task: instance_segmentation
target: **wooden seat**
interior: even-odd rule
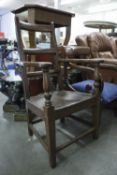
[[[98,137],[100,116],[100,92],[99,88],[100,84],[99,83],[98,66],[103,60],[90,60],[88,59],[72,60],[61,58],[59,57],[58,50],[56,42],[54,27],[54,23],[53,22],[45,26],[46,25],[26,23],[19,21],[18,17],[16,17],[16,27],[19,52],[22,61],[20,64],[24,89],[24,93],[26,104],[26,109],[28,117],[28,127],[29,135],[32,136],[35,134],[42,144],[48,153],[51,168],[56,166],[56,153],[62,149],[74,143],[85,136],[92,133],[94,137]],[[92,108],[91,113],[92,111],[93,116],[91,125],[80,135],[71,139],[62,145],[56,146],[56,120],[58,119],[65,122],[63,119],[69,118],[73,113],[88,108]],[[27,52],[24,48],[23,49],[21,30],[24,29],[28,31],[38,31],[45,32],[45,28],[46,26],[46,32],[49,32],[51,36],[51,47],[45,53],[51,54],[51,50],[53,52],[52,57],[52,62],[37,62],[35,61],[31,62],[25,60],[28,55],[33,55],[42,54],[41,50],[36,48],[36,50],[28,48]],[[70,66],[69,62],[74,61],[79,65],[84,64],[83,70],[85,68],[85,64],[93,64],[95,68],[94,74],[95,80],[94,89],[95,89],[93,94],[73,91],[67,87],[67,78],[70,71]],[[38,79],[43,77],[43,92],[35,96],[31,96],[29,83],[29,79]],[[42,122],[42,120],[45,124],[46,138],[40,135],[35,125],[38,122]],[[33,71],[29,71],[30,67],[33,68]],[[91,68],[88,66],[89,70]]]

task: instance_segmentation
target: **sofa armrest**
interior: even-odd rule
[[[66,52],[66,56],[69,58],[88,58],[90,55],[90,48],[87,46],[78,46],[76,45],[72,46],[73,45],[66,47],[65,52]]]

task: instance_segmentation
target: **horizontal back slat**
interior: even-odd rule
[[[31,31],[44,32],[52,32],[52,30],[51,25],[46,25],[42,24],[40,25],[26,22],[20,21],[19,24],[21,29],[24,30]]]
[[[22,49],[24,50],[24,54],[32,55],[45,54],[55,54],[56,53],[56,49],[53,48],[45,49],[31,48],[24,48],[26,49]]]

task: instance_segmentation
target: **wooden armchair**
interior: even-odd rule
[[[100,78],[98,72],[98,67],[102,60],[98,60],[82,59],[78,60],[74,59],[73,60],[65,59],[61,59],[58,54],[58,51],[55,38],[54,28],[54,24],[53,22],[47,25],[41,25],[22,22],[16,17],[16,27],[19,52],[22,61],[20,66],[21,68],[22,79],[24,87],[24,92],[26,105],[26,109],[28,118],[28,127],[29,135],[32,136],[35,134],[42,144],[48,153],[51,168],[56,166],[56,153],[82,138],[90,134],[92,134],[97,139],[99,131],[100,111]],[[87,108],[92,108],[91,112],[92,114],[92,122],[90,126],[78,136],[74,137],[62,145],[56,146],[56,120],[60,120],[68,119],[74,113]],[[68,74],[70,70],[70,66],[69,62],[77,62],[77,64],[84,64],[81,68],[85,69],[85,64],[91,65],[95,66],[95,71],[91,68],[92,72],[94,72],[95,81],[94,86],[94,93],[84,93],[73,91],[67,87]],[[35,32],[33,31],[49,32],[51,36],[51,48],[47,49],[43,49],[41,50],[37,48],[23,48],[21,30],[25,30]],[[38,79],[43,76],[43,92],[35,96],[31,96],[29,85],[30,79]],[[52,62],[32,62],[26,61],[26,57],[30,55],[34,55],[45,54],[52,54],[51,59],[52,57]],[[45,124],[45,128],[46,136],[40,134],[36,127],[39,122],[43,122]],[[32,68],[33,72],[29,69]],[[87,69],[90,69],[89,65]]]

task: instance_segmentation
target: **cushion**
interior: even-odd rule
[[[8,64],[7,67],[8,70],[15,69],[15,64]]]
[[[94,81],[95,80],[86,80],[76,83],[72,84],[72,86],[73,88],[82,92],[85,92],[86,90],[86,86],[90,86],[93,87]]]
[[[116,99],[117,99],[117,85],[109,82],[104,82],[104,87],[101,95],[101,99],[103,103],[108,103]],[[86,91],[86,87],[89,86],[91,86],[93,91],[94,87],[93,86],[94,83],[94,80],[84,80],[84,81],[72,84],[73,88],[76,88],[74,89],[78,90],[82,92],[85,92]]]
[[[113,54],[111,52],[107,51],[105,52],[99,52],[99,57],[104,58],[110,58],[108,59],[113,58]]]

